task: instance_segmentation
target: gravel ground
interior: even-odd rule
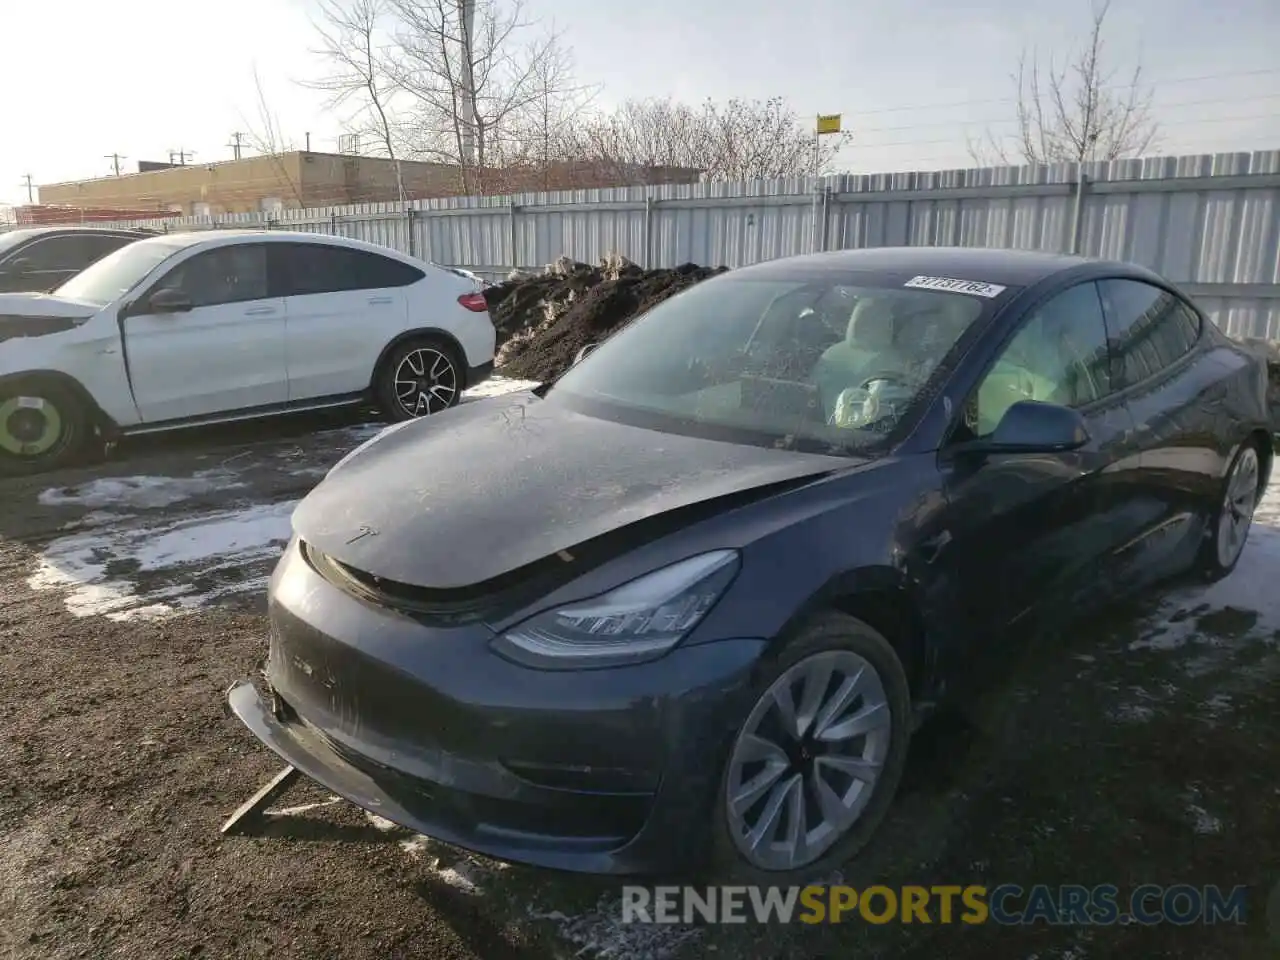
[[[1216,589],[1171,591],[1029,649],[976,728],[941,717],[916,740],[903,795],[878,842],[846,877],[851,883],[1139,883],[1246,884],[1254,888],[1246,927],[1011,928],[848,924],[814,929],[622,925],[618,885],[498,865],[393,828],[303,782],[278,800],[260,837],[220,838],[218,824],[279,766],[221,707],[225,687],[252,670],[264,651],[262,587],[287,532],[291,505],[377,425],[309,419],[254,433],[230,431],[133,446],[107,465],[0,485],[0,957],[130,957],[558,958],[571,956],[681,960],[702,956],[984,958],[1272,957],[1261,901],[1280,877],[1280,634],[1280,497],[1268,498],[1239,571]]]

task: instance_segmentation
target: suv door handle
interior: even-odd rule
[[[370,305],[386,305],[392,303],[392,298],[388,296],[381,296],[379,297],[372,297],[367,300]]]
[[[245,311],[245,316],[259,316],[274,315],[277,311],[275,307],[267,306],[251,308]]]

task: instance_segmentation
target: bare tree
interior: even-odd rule
[[[572,49],[557,43],[546,49],[545,54],[531,65],[530,86],[534,96],[529,106],[514,117],[506,138],[499,144],[502,166],[512,173],[528,172],[532,176],[520,177],[525,189],[535,184],[546,190],[569,185],[560,177],[558,167],[569,173],[581,159],[575,149],[575,135],[578,123],[586,113],[599,90],[598,86],[577,84],[574,80],[574,63]]]
[[[256,65],[253,69],[258,119],[255,123],[241,117],[247,129],[249,146],[257,153],[269,159],[278,178],[289,190],[299,207],[304,206],[300,186],[292,176],[283,160],[283,155],[296,149],[295,145],[282,134],[278,118],[270,108]]]
[[[596,116],[584,124],[578,136],[578,152],[598,163],[609,165],[615,175],[650,173],[659,177],[661,167],[693,168],[716,180],[743,180],[819,174],[828,170],[842,146],[849,142],[848,132],[816,138],[814,129],[779,97],[763,101],[735,99],[719,105],[708,100],[697,108],[668,99],[629,101],[610,113]]]
[[[352,134],[372,134],[379,151],[393,162],[400,202],[407,199],[397,147],[392,101],[397,89],[387,73],[387,45],[383,29],[387,12],[385,0],[317,0],[321,23],[314,24],[321,46],[315,52],[329,62],[332,72],[320,80],[303,82],[306,87],[328,93],[327,107],[346,113],[345,125]]]
[[[1096,1],[1091,8],[1091,29],[1085,44],[1060,65],[1052,56],[1043,68],[1036,51],[1024,51],[1012,78],[1016,86],[1016,134],[999,138],[989,130],[981,142],[969,144],[969,153],[978,163],[1042,163],[1110,160],[1141,155],[1157,144],[1160,129],[1152,116],[1152,91],[1143,81],[1143,68],[1139,62],[1123,82],[1117,82],[1118,69],[1106,65],[1104,27],[1111,0]]]
[[[457,164],[464,192],[484,192],[504,157],[521,151],[532,117],[555,114],[560,102],[580,95],[582,89],[572,82],[570,61],[556,32],[533,33],[536,24],[525,17],[522,0],[499,6],[498,0],[387,0],[398,22],[394,52],[388,69],[398,88],[404,92],[409,116],[405,129],[414,156]]]

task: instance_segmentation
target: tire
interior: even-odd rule
[[[465,386],[465,368],[455,348],[441,339],[424,337],[413,339],[397,345],[390,352],[377,372],[374,393],[384,416],[392,423],[437,413],[456,405]],[[402,398],[415,379],[417,388],[406,401]]]
[[[1214,583],[1226,577],[1235,569],[1244,550],[1261,490],[1261,456],[1255,441],[1250,440],[1243,445],[1234,458],[1223,482],[1195,563],[1195,573],[1203,582]]]
[[[902,662],[887,639],[864,622],[845,614],[830,612],[816,616],[784,651],[760,684],[752,707],[740,723],[726,754],[713,810],[712,871],[717,881],[787,885],[815,882],[847,862],[866,845],[886,815],[902,778],[911,731],[910,692]],[[790,700],[810,722],[799,724],[809,736],[779,748],[785,737],[776,698],[779,688],[795,688]],[[810,848],[801,855],[788,857],[778,840],[794,829],[797,791],[802,784],[808,808],[804,822]],[[781,813],[767,847],[750,852],[750,827],[760,828],[766,809],[782,800]],[[840,771],[830,758],[835,754],[837,760],[870,759],[878,774],[855,791],[856,778]],[[805,705],[803,681],[811,668],[820,674],[829,667],[832,671],[817,710]],[[815,775],[827,785],[828,801],[835,797],[841,808],[840,818],[818,819]],[[879,720],[869,733],[835,741],[830,732],[850,724],[858,715]],[[770,763],[776,765],[768,789],[732,810],[731,798],[757,792],[744,790],[745,785],[764,783]],[[859,670],[861,679],[841,708],[824,717]],[[838,752],[861,741],[861,752]],[[819,728],[827,730],[827,737],[814,737]],[[768,750],[758,749],[761,741],[772,744]],[[789,764],[785,772],[776,772],[781,763]],[[747,760],[757,755],[768,760]]]
[[[90,432],[90,420],[83,404],[72,392],[53,380],[14,381],[0,387],[0,475],[25,476],[71,465],[77,461],[86,449]]]

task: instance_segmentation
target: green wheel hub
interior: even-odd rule
[[[63,418],[57,407],[47,399],[30,396],[19,396],[0,401],[0,450],[13,455],[26,458],[38,457],[49,453],[58,444],[63,432]]]

